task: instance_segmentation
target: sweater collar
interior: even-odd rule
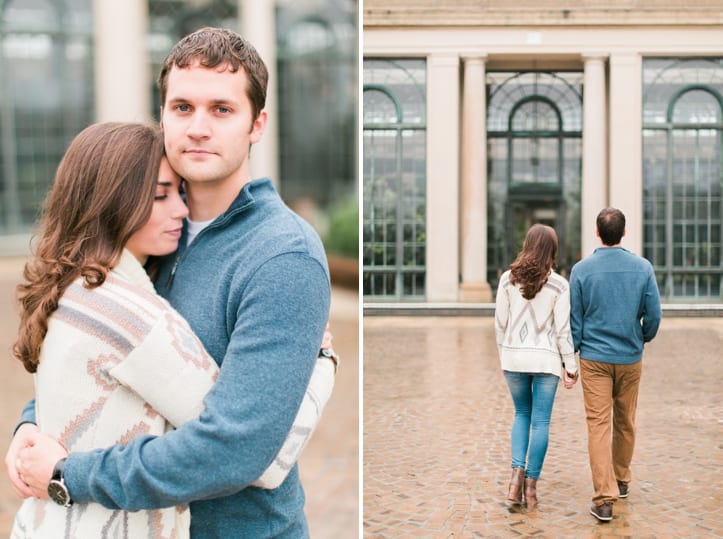
[[[618,245],[616,246],[597,247],[594,251],[594,253],[602,253],[606,252],[619,251],[627,252],[629,251],[625,248],[621,246]]]
[[[149,292],[155,293],[155,288],[144,268],[131,252],[124,248],[119,263],[112,269],[112,273],[121,278]]]
[[[239,194],[224,215],[234,213],[245,208],[250,205],[255,203],[256,199],[263,199],[276,191],[270,178],[265,177],[250,181],[244,185]]]

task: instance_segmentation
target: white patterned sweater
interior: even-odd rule
[[[87,289],[79,278],[62,295],[58,308],[50,318],[35,379],[37,423],[42,431],[60,440],[69,452],[90,450],[124,443],[141,434],[159,435],[200,415],[204,396],[216,379],[218,367],[184,319],[155,290],[143,267],[128,251],[124,251],[120,263],[109,273],[105,283],[94,289]],[[145,539],[176,539],[189,537],[190,515],[187,506],[131,512],[107,509],[96,503],[74,504],[65,509],[51,501],[30,499],[24,501],[16,516],[11,538],[55,539],[114,538]],[[318,362],[295,422],[276,460],[254,485],[273,489],[282,482],[314,430],[334,383],[334,367],[330,360],[324,358]]]
[[[531,301],[523,297],[518,286],[510,283],[510,270],[501,275],[497,292],[495,314],[495,330],[501,366],[503,370],[516,372],[545,373],[561,376],[563,364],[568,372],[575,374],[578,368],[572,340],[570,324],[570,294],[568,282],[556,272],[552,272],[543,287]]]
[[[121,261],[108,275],[106,282],[100,287],[88,290],[78,278],[65,292],[50,319],[35,380],[37,422],[42,431],[58,439],[70,451],[83,451],[124,443],[141,434],[161,435],[172,426],[192,419],[201,413],[203,397],[213,384],[218,368],[184,320],[158,295],[143,268],[129,252],[124,251]],[[106,509],[99,504],[75,504],[65,509],[51,501],[27,499],[16,516],[12,537],[53,538],[180,538],[189,536],[190,515],[186,506],[133,512]]]

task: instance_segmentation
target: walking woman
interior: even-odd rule
[[[537,507],[537,487],[548,445],[550,419],[558,383],[562,376],[566,388],[571,388],[576,381],[578,367],[574,352],[570,327],[570,294],[568,282],[555,271],[558,241],[554,228],[536,223],[527,232],[521,253],[501,277],[496,295],[495,330],[501,365],[515,408],[511,437],[512,474],[507,499],[515,504],[525,503],[529,512]]]

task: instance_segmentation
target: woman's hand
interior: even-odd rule
[[[18,469],[18,459],[20,450],[31,444],[34,434],[39,433],[39,428],[34,423],[23,423],[17,430],[10,443],[5,459],[5,463],[8,476],[17,495],[21,498],[27,498],[33,495],[29,487],[21,478]]]
[[[67,457],[68,452],[56,439],[37,431],[30,436],[27,444],[19,450],[16,465],[20,478],[34,497],[44,499],[48,498],[47,489],[56,463],[61,459]]]
[[[576,382],[578,378],[578,373],[572,374],[565,370],[564,372],[563,381],[564,387],[567,389],[571,389],[574,385]]]

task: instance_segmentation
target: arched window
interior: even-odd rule
[[[426,62],[418,59],[369,59],[364,61],[363,127],[363,287],[365,298],[421,300],[425,299],[426,223]]]
[[[579,257],[580,243],[580,205],[582,106],[582,74],[575,72],[522,72],[518,73],[490,72],[487,78],[488,104],[487,116],[488,138],[488,282],[495,288],[500,274],[506,270],[521,248],[526,232],[533,223],[542,223],[554,227],[558,235],[558,270],[565,274]]]
[[[323,206],[351,199],[358,205],[356,149],[358,145],[357,127],[358,87],[357,30],[354,25],[356,14],[356,5],[328,0],[312,7],[303,2],[288,2],[277,10],[279,164],[281,195],[292,205],[311,199]]]
[[[92,17],[91,0],[11,0],[0,3],[0,145],[0,234],[24,233],[30,230],[38,217],[38,210],[54,177],[56,168],[70,140],[93,119],[94,105],[92,47]]]
[[[646,59],[643,64],[644,90],[643,112],[644,254],[654,266],[661,294],[665,301],[720,301],[723,297],[723,243],[722,232],[723,200],[721,193],[723,186],[723,59]]]

